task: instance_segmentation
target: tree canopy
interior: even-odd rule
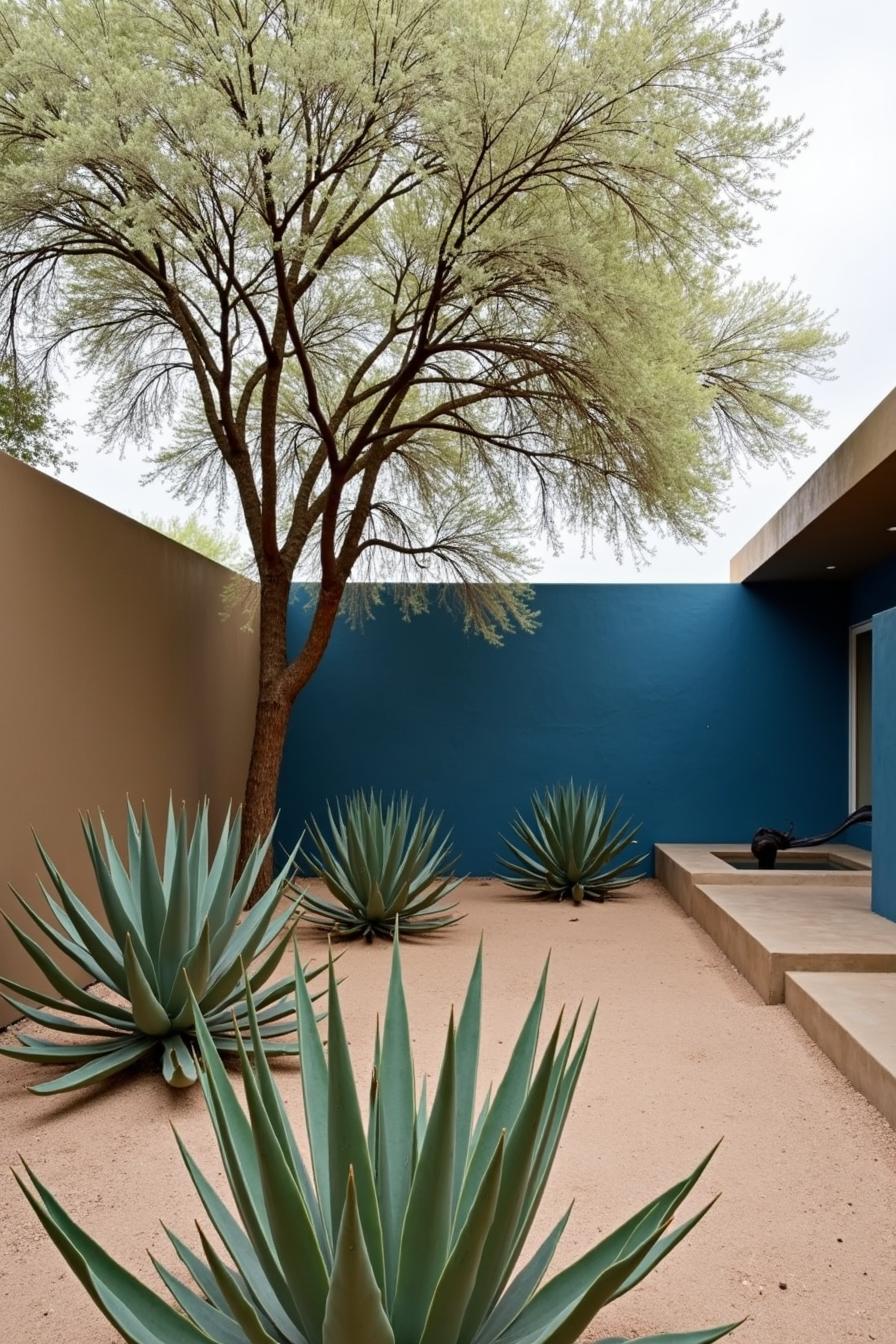
[[[45,361],[68,342],[100,381],[99,418],[111,439],[148,438],[169,419],[175,432],[156,464],[187,497],[236,490],[260,578],[261,706],[278,726],[257,727],[257,740],[282,740],[288,706],[319,664],[350,577],[454,580],[469,623],[490,639],[532,618],[518,587],[532,536],[572,528],[637,545],[657,526],[687,540],[701,539],[738,460],[776,459],[798,450],[814,415],[802,379],[823,374],[835,340],[807,298],[790,286],[738,280],[737,258],[772,195],[772,173],[801,147],[800,123],[770,115],[767,84],[779,69],[776,19],[740,20],[733,0],[7,0],[0,17],[0,294],[7,331]],[[293,574],[316,580],[315,606],[304,648],[288,658],[284,627]]]
[[[12,358],[0,361],[0,450],[32,466],[46,468],[58,474],[63,468],[73,466],[70,454],[70,426],[55,414],[56,392],[50,384],[25,379],[18,371]]]
[[[402,560],[430,558],[434,575],[496,579],[512,574],[528,522],[599,529],[638,540],[646,523],[699,539],[739,455],[766,458],[793,451],[810,408],[795,379],[816,372],[831,344],[805,297],[770,284],[739,285],[730,264],[769,197],[769,170],[800,147],[800,126],[768,117],[765,83],[777,66],[774,21],[739,22],[729,0],[564,0],[395,0],[390,4],[310,0],[17,0],[4,8],[0,93],[0,273],[9,316],[48,348],[70,336],[101,382],[101,413],[110,436],[145,432],[174,412],[178,443],[161,462],[194,490],[236,484],[259,564],[347,565],[374,549]],[[340,537],[335,553],[320,554],[320,527]]]
[[[161,516],[142,514],[141,522],[184,546],[223,566],[236,570],[241,566],[241,550],[238,539],[223,530],[208,523],[195,513],[181,517],[165,518]]]

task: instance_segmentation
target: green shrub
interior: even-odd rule
[[[594,1014],[579,1033],[577,1015],[564,1033],[559,1018],[536,1061],[546,979],[546,970],[502,1078],[475,1115],[482,979],[480,953],[458,1021],[452,1016],[431,1107],[415,1077],[397,941],[382,1034],[378,1033],[366,1133],[333,970],[329,974],[328,1044],[325,1050],[301,973],[296,978],[306,1145],[297,1142],[258,1037],[251,994],[245,1004],[256,1055],[237,1043],[249,1114],[245,1114],[201,1017],[196,1026],[203,1059],[202,1082],[233,1204],[219,1196],[181,1142],[181,1149],[197,1193],[231,1263],[224,1259],[201,1230],[201,1255],[169,1231],[180,1273],[155,1265],[184,1316],[117,1264],[71,1219],[33,1173],[19,1182],[45,1228],[101,1310],[131,1344],[466,1344],[573,1344],[604,1305],[631,1289],[700,1221],[704,1209],[671,1230],[672,1215],[691,1190],[709,1159],[548,1282],[542,1282],[568,1219],[563,1215],[520,1270],[516,1268],[546,1185],[591,1035]],[[710,1344],[735,1327],[724,1326],[691,1334],[652,1337],[653,1343]]]
[[[643,860],[643,856],[627,854],[641,827],[626,821],[613,830],[621,801],[608,811],[606,792],[590,786],[583,788],[571,782],[532,796],[531,806],[534,817],[532,825],[518,813],[512,824],[517,843],[505,840],[512,857],[501,861],[501,878],[516,888],[535,895],[562,899],[570,895],[577,905],[586,899],[602,901],[607,893],[631,884],[642,875],[633,871]]]
[[[456,906],[442,903],[460,882],[444,874],[451,864],[450,838],[439,839],[440,819],[422,807],[415,814],[408,795],[393,796],[385,807],[381,795],[357,792],[333,809],[328,806],[329,840],[313,818],[307,824],[315,850],[303,856],[315,875],[322,879],[334,900],[306,892],[302,901],[312,923],[320,924],[341,937],[393,937],[397,925],[401,935],[435,932],[456,923],[460,917],[452,913]]]
[[[170,804],[161,869],[145,808],[139,822],[128,806],[127,864],[118,852],[101,815],[98,833],[90,819],[82,823],[108,930],[69,887],[39,841],[38,848],[58,900],[40,883],[53,920],[45,919],[18,895],[19,903],[54,946],[71,958],[89,978],[115,993],[114,999],[81,988],[39,943],[9,919],[14,934],[59,997],[0,976],[8,1004],[38,1024],[88,1039],[67,1045],[19,1032],[18,1045],[3,1047],[0,1053],[47,1065],[70,1066],[61,1076],[31,1088],[36,1093],[63,1092],[107,1078],[152,1053],[160,1053],[164,1077],[172,1086],[185,1087],[196,1081],[197,1071],[191,1045],[198,1011],[218,1049],[234,1052],[250,1018],[243,987],[243,967],[264,953],[262,963],[250,973],[249,990],[259,1021],[259,1040],[267,1054],[295,1054],[295,1005],[292,975],[266,985],[288,944],[298,901],[277,912],[291,859],[258,903],[240,920],[271,840],[256,843],[238,880],[234,880],[240,843],[240,816],[225,821],[215,852],[209,855],[208,804],[201,807],[191,833],[184,810],[177,819]]]

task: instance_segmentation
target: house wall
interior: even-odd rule
[[[322,665],[293,712],[280,784],[281,840],[293,844],[309,812],[320,814],[324,801],[359,787],[409,791],[445,814],[461,852],[460,867],[472,873],[493,872],[500,834],[535,789],[572,776],[602,784],[624,800],[623,813],[643,822],[643,849],[658,841],[746,841],[759,825],[794,826],[805,833],[831,827],[845,815],[847,800],[847,659],[844,594],[839,588],[807,586],[673,585],[542,585],[535,596],[542,618],[537,634],[510,636],[498,650],[463,632],[443,608],[407,623],[388,605],[360,631],[340,623]],[[299,599],[290,608],[290,645],[296,650],[309,617]]]
[[[0,808],[0,908],[28,924],[6,884],[30,898],[39,897],[34,875],[39,865],[31,834],[33,826],[76,891],[97,909],[79,825],[78,810],[103,808],[113,829],[120,834],[126,798],[147,801],[151,814],[162,820],[169,792],[193,805],[208,794],[218,814],[229,799],[241,797],[250,744],[257,673],[256,638],[242,629],[239,611],[222,621],[229,571],[43,474],[0,453],[0,578],[4,635],[0,674],[0,730],[3,804]],[[0,975],[36,984],[37,972],[4,923],[0,925]],[[0,1001],[0,1022],[10,1021],[11,1011]]]
[[[896,556],[865,571],[850,582],[848,589],[848,602],[849,624],[853,625],[870,619],[878,612],[884,611],[896,604]]]
[[[872,639],[873,673],[873,773],[874,841],[872,883],[872,907],[877,913],[896,920],[896,608],[874,614]]]
[[[876,615],[896,605],[896,556],[872,567],[852,580],[847,587],[848,625],[853,626],[873,619]],[[877,777],[880,767],[873,759],[874,797],[879,838],[883,835],[883,814],[878,808],[878,803],[883,804],[882,785]],[[872,846],[872,826],[857,826],[851,830],[846,838],[853,843],[870,850]],[[879,672],[875,663],[873,671],[873,703],[884,694],[883,670]],[[876,739],[878,728],[878,722],[875,718],[873,731]]]

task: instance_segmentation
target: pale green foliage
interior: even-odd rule
[[[248,1116],[201,1020],[202,1082],[236,1216],[179,1141],[195,1189],[232,1265],[200,1229],[201,1255],[169,1231],[180,1274],[153,1262],[184,1316],[120,1266],[73,1221],[29,1168],[30,1183],[16,1177],[41,1222],[94,1302],[130,1344],[473,1344],[574,1344],[605,1304],[636,1286],[702,1218],[705,1208],[671,1229],[671,1220],[702,1174],[708,1159],[549,1281],[543,1282],[569,1217],[567,1210],[520,1270],[516,1267],[541,1202],[591,1036],[594,1014],[579,1034],[579,1012],[565,1031],[559,1018],[537,1060],[546,970],[497,1089],[488,1091],[475,1120],[482,992],[481,952],[458,1021],[452,1016],[431,1107],[415,1074],[397,941],[382,1035],[377,1037],[366,1134],[332,964],[330,970],[328,1043],[325,1051],[301,974],[297,974],[305,1134],[299,1144],[258,1040],[253,1061],[240,1050]],[[732,1331],[731,1325],[684,1334],[650,1336],[643,1344],[711,1344]]]
[[[396,579],[388,583],[376,581],[350,582],[344,592],[341,611],[351,626],[357,629],[373,616],[386,598],[392,601],[405,621],[427,613],[434,606],[448,610],[459,617],[466,633],[475,633],[493,646],[501,646],[505,635],[517,631],[532,633],[538,626],[539,612],[532,607],[533,589],[524,583],[511,582],[441,583],[410,582],[405,579]],[[314,599],[318,586],[306,586]]]
[[[766,85],[779,68],[775,19],[739,20],[733,0],[410,0],[369,8],[348,0],[116,0],[9,0],[0,53],[0,288],[10,317],[37,343],[72,338],[102,383],[102,413],[110,435],[145,431],[173,413],[178,434],[158,464],[188,494],[237,489],[263,586],[296,572],[320,583],[323,632],[350,576],[411,582],[406,611],[422,602],[421,580],[459,582],[469,623],[493,639],[528,618],[520,589],[529,538],[568,526],[639,545],[654,525],[699,540],[738,458],[774,459],[798,450],[813,412],[800,384],[823,373],[836,340],[803,295],[772,284],[739,284],[735,257],[771,196],[771,173],[800,147],[800,125],[769,116]],[[282,674],[291,695],[307,669]]]
[[[584,788],[570,781],[531,798],[532,823],[518,813],[512,824],[517,843],[505,840],[512,858],[502,861],[504,881],[531,894],[559,899],[570,896],[577,905],[586,899],[602,901],[607,893],[635,882],[641,875],[634,871],[644,858],[629,852],[641,827],[627,821],[615,826],[621,800],[608,810],[606,791],[590,785]]]
[[[313,818],[307,823],[314,849],[310,856],[302,854],[314,874],[325,882],[333,901],[306,891],[302,899],[310,921],[332,929],[337,935],[367,938],[435,932],[456,923],[460,917],[452,914],[455,905],[444,905],[444,900],[460,883],[445,874],[451,866],[450,838],[439,838],[440,819],[423,807],[415,811],[408,795],[393,796],[385,805],[381,795],[371,793],[358,792],[327,811],[329,837]]]
[[[225,567],[236,570],[240,565],[240,545],[237,538],[207,524],[199,515],[194,513],[182,517],[166,518],[143,514],[140,520],[146,525],[184,546]]]
[[[213,854],[209,848],[207,803],[190,829],[183,809],[178,818],[170,805],[161,865],[145,809],[139,821],[129,806],[126,859],[121,857],[101,815],[98,832],[89,819],[82,825],[108,929],[101,924],[72,890],[38,840],[38,848],[58,900],[39,882],[53,919],[47,920],[19,896],[19,903],[48,940],[102,987],[100,994],[81,988],[39,943],[8,918],[13,933],[55,992],[55,996],[0,976],[4,999],[18,1012],[51,1029],[87,1039],[66,1045],[20,1032],[18,1045],[0,1047],[0,1053],[42,1064],[70,1067],[57,1078],[30,1088],[41,1095],[68,1091],[110,1077],[149,1054],[160,1054],[166,1082],[186,1088],[198,1078],[191,1046],[201,1015],[219,1050],[236,1051],[249,1025],[243,969],[256,957],[264,957],[248,976],[248,996],[261,1024],[257,1040],[269,1054],[295,1054],[295,1005],[291,975],[267,984],[290,939],[298,902],[278,910],[291,860],[247,916],[242,915],[271,841],[256,842],[243,869],[236,877],[241,825],[228,814]]]
[[[49,382],[25,378],[13,359],[0,360],[0,451],[38,468],[47,468],[57,474],[64,468],[71,468],[71,426],[55,414],[56,390]]]

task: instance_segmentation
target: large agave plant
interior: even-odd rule
[[[397,940],[382,1036],[378,1033],[366,1134],[332,964],[329,980],[328,1046],[325,1052],[301,972],[296,976],[308,1166],[266,1061],[250,994],[246,1006],[256,1056],[237,1042],[249,1114],[244,1113],[207,1029],[197,1017],[197,1034],[203,1054],[202,1083],[236,1215],[178,1140],[195,1189],[229,1257],[229,1264],[200,1229],[201,1255],[168,1232],[181,1272],[155,1265],[183,1316],[116,1263],[69,1216],[31,1171],[20,1183],[43,1225],[101,1310],[130,1344],[495,1344],[572,1344],[604,1305],[634,1287],[698,1222],[705,1209],[671,1229],[672,1215],[692,1189],[706,1161],[547,1283],[542,1282],[569,1216],[564,1214],[520,1270],[517,1263],[541,1201],[591,1035],[593,1014],[579,1035],[576,1018],[565,1033],[558,1019],[537,1062],[545,974],[498,1086],[488,1093],[475,1119],[482,977],[480,952],[458,1022],[451,1021],[431,1108],[415,1079]],[[729,1325],[684,1335],[650,1336],[652,1343],[710,1344],[735,1328]]]
[[[577,905],[588,899],[603,901],[607,893],[635,882],[640,875],[633,871],[644,857],[628,853],[641,827],[626,821],[613,830],[621,801],[608,811],[606,792],[590,786],[582,788],[571,782],[532,796],[531,805],[534,818],[532,825],[518,813],[512,824],[517,843],[505,839],[512,857],[501,861],[503,879],[510,885],[538,896],[571,897]]]
[[[333,809],[328,805],[329,841],[313,818],[308,825],[315,852],[302,855],[314,874],[323,880],[334,900],[305,893],[302,900],[311,920],[344,937],[392,937],[397,927],[402,934],[435,932],[457,922],[460,917],[451,913],[456,907],[442,903],[460,882],[444,875],[451,863],[450,838],[439,839],[440,820],[423,807],[415,813],[406,793],[384,804],[381,795],[357,792]]]
[[[286,879],[285,868],[251,911],[239,922],[271,841],[256,842],[239,878],[235,878],[240,839],[240,818],[227,816],[214,855],[209,852],[208,805],[201,807],[191,833],[184,810],[177,818],[170,804],[161,869],[145,808],[139,821],[128,807],[127,862],[121,857],[100,815],[99,834],[90,818],[82,823],[108,930],[75,894],[39,842],[38,848],[58,900],[40,883],[55,923],[44,918],[19,895],[19,902],[36,926],[92,979],[114,993],[113,999],[81,988],[31,936],[9,919],[12,930],[59,998],[0,976],[6,1002],[33,1021],[82,1040],[63,1044],[20,1032],[17,1045],[3,1047],[0,1053],[48,1065],[69,1066],[64,1074],[30,1089],[37,1093],[65,1092],[111,1076],[151,1053],[160,1053],[165,1081],[182,1088],[198,1079],[191,1042],[199,1015],[219,1050],[236,1051],[250,1019],[243,984],[243,966],[265,953],[249,977],[249,993],[259,1024],[258,1041],[266,1054],[295,1054],[295,1006],[292,975],[266,984],[289,942],[297,901],[276,912]]]

